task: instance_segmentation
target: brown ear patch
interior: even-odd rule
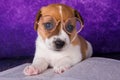
[[[41,11],[42,10],[39,10],[36,17],[34,25],[34,29],[37,30],[38,28],[38,23],[41,16],[42,16]]]
[[[75,17],[79,18],[81,22],[82,25],[84,25],[84,21],[82,17],[78,11],[76,10],[74,10],[74,13]]]

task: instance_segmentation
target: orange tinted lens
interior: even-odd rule
[[[81,24],[79,19],[77,18],[69,18],[65,23],[65,28],[64,28],[67,33],[70,34],[71,34],[74,29],[75,29],[78,33],[81,28]]]
[[[64,28],[67,33],[70,34],[72,33],[75,28],[76,24],[76,20],[73,18],[69,18],[65,23],[65,24]]]
[[[53,31],[54,29],[55,31],[56,25],[56,21],[53,17],[49,16],[43,16],[41,19],[42,24],[45,30],[49,32]]]
[[[78,33],[79,31],[82,27],[79,19],[77,17],[76,20],[76,29]]]

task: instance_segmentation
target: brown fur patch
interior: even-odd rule
[[[77,36],[75,40],[71,43],[73,43],[73,45],[78,45],[79,43],[82,55],[82,59],[83,61],[86,57],[86,52],[88,48],[87,43],[83,37],[79,36]]]
[[[61,16],[59,10],[59,6],[62,6],[62,9],[63,19],[66,20],[71,17],[74,17],[74,13],[73,9],[65,5],[61,4],[53,4],[49,5],[45,7],[44,6],[41,10],[41,14],[44,16],[45,15],[49,15],[54,17],[58,20],[62,19],[61,18]]]
[[[62,7],[63,21],[65,21],[69,18],[74,17],[74,10],[71,8],[65,5],[61,4],[52,4],[45,7],[42,7],[41,12],[42,16],[44,16],[48,15],[54,17],[57,21],[61,20],[61,15],[59,11],[59,6],[63,6]],[[41,35],[42,34],[43,39],[48,38],[52,37],[51,36],[59,34],[61,26],[59,25],[57,26],[55,31],[51,32],[47,32],[40,28],[45,26],[42,26],[42,24],[39,24],[38,31]],[[44,32],[41,32],[42,31]]]
[[[77,35],[76,39],[71,43],[74,45],[80,45],[80,48],[82,55],[83,60],[82,58],[83,61],[86,57],[86,52],[88,48],[87,44],[85,40],[85,39],[80,36]]]
[[[83,57],[83,61],[86,57],[86,52],[88,48],[87,43],[84,38],[83,39],[80,35],[79,37],[81,48],[82,55]]]

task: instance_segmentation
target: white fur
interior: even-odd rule
[[[82,60],[82,56],[80,48],[82,46],[78,45],[74,46],[71,44],[65,49],[61,51],[54,51],[49,49],[45,46],[44,42],[40,36],[39,35],[36,41],[36,49],[34,59],[32,65],[26,67],[24,71],[25,74],[28,75],[32,75],[40,73],[47,69],[48,65],[52,67],[53,67],[54,71],[57,73],[61,73],[67,69],[74,65]],[[87,41],[88,47],[87,54],[87,58],[89,58],[92,54],[92,48],[90,43],[88,42]],[[29,74],[31,72],[30,69],[33,70],[33,73]]]
[[[80,48],[80,46],[79,45],[75,46],[74,47],[71,43],[70,45],[70,41],[68,35],[62,30],[58,36],[52,36],[51,38],[44,41],[43,40],[39,34],[37,35],[39,35],[36,41],[36,47],[35,58],[33,59],[37,58],[44,57],[51,66],[55,66],[53,65],[57,62],[53,62],[55,61],[63,58],[64,57],[69,57],[74,60],[70,63],[74,63],[74,64],[83,59],[82,58],[81,56],[83,56],[79,53],[81,53]],[[52,45],[53,42],[51,41],[55,38],[60,38],[61,40],[65,40],[66,42],[66,47],[65,47],[60,51],[56,51],[49,49],[49,47],[47,46],[54,47],[49,45],[50,43]],[[34,60],[33,62],[35,62]]]
[[[53,67],[54,71],[57,73],[61,73],[67,69],[74,65],[82,60],[82,56],[80,48],[80,45],[73,46],[70,42],[70,41],[67,34],[62,30],[58,36],[56,37],[59,37],[61,39],[66,39],[67,45],[66,43],[66,47],[64,47],[64,49],[60,51],[56,51],[49,49],[50,48],[46,46],[45,43],[40,35],[38,35],[38,37],[36,41],[36,49],[34,59],[32,65],[28,66],[24,69],[24,74],[28,75],[32,75],[40,73],[47,69],[48,65],[52,67]],[[52,39],[54,37],[53,35]]]
[[[63,17],[62,10],[62,6],[59,6],[59,12],[61,17],[61,21],[63,21]]]
[[[71,44],[65,49],[61,51],[54,51],[47,48],[41,47],[45,45],[41,45],[42,44],[45,44],[41,42],[39,38],[39,36],[36,43],[36,44],[36,50],[35,57],[39,57],[37,58],[42,57],[44,57],[48,62],[49,64],[50,62],[50,65],[54,66],[54,61],[58,60],[64,57],[71,57],[71,60],[73,57],[74,62],[72,63],[76,63],[78,61],[75,61],[79,59],[79,62],[82,58],[80,52],[80,46],[79,45],[75,46],[74,46]],[[41,44],[39,45],[37,45],[37,44]]]
[[[86,40],[88,49],[86,53],[86,58],[88,58],[92,56],[93,50],[92,46],[90,42],[87,41]]]

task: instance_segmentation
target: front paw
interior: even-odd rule
[[[65,64],[67,65],[56,66],[53,68],[55,73],[61,74],[62,73],[70,68],[72,66]]]
[[[30,76],[34,75],[39,74],[39,70],[32,65],[28,66],[26,66],[23,72],[24,74]]]

